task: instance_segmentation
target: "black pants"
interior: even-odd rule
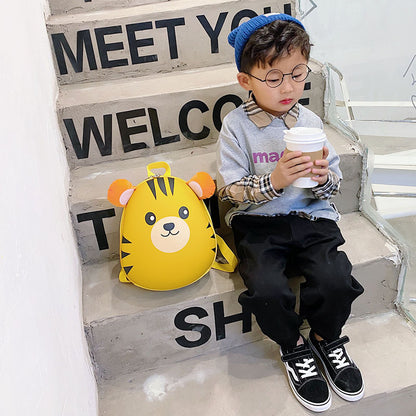
[[[239,297],[239,304],[254,314],[262,332],[284,348],[294,348],[299,337],[299,327],[306,318],[313,331],[325,339],[331,341],[338,338],[351,310],[351,303],[365,290],[351,275],[352,266],[345,253],[336,249],[345,242],[336,223],[332,220],[322,219],[313,221],[293,215],[270,217],[260,216],[238,215],[231,220],[238,256],[240,260],[239,271],[247,288]],[[300,286],[300,307],[299,316],[295,311],[296,297],[288,285],[288,264],[294,266],[299,273],[304,276],[306,281]]]

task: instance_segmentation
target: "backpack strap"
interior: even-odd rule
[[[238,263],[238,259],[237,258],[232,251],[225,242],[219,235],[216,235],[217,243],[222,255],[226,259],[228,263],[218,263],[216,260],[211,267],[223,271],[230,272],[228,273],[234,272]]]

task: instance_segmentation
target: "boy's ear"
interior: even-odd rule
[[[249,75],[243,72],[239,72],[237,75],[237,79],[241,87],[248,91],[252,90],[251,85],[251,79]]]

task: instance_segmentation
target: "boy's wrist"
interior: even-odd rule
[[[318,180],[315,182],[317,182],[317,186],[325,186],[327,184],[329,177],[330,176],[327,175],[320,177],[318,182]]]
[[[270,172],[270,182],[273,188],[276,192],[280,192],[283,191],[284,187],[280,182],[279,180],[274,173],[273,171],[271,174]]]
[[[272,177],[274,176],[273,173],[271,173],[267,176],[269,176],[269,180],[271,187],[272,192],[276,195],[274,196],[279,196],[283,193],[284,189],[285,188],[281,186],[280,187],[278,181],[276,184],[276,180]]]
[[[332,197],[338,193],[340,186],[341,180],[336,173],[329,169],[326,182],[322,184],[319,184],[313,188],[312,187],[312,191],[317,199],[328,199]]]

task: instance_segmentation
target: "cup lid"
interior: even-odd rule
[[[305,142],[321,141],[326,139],[326,136],[323,130],[319,128],[299,127],[295,127],[284,131],[284,139],[295,142]]]

